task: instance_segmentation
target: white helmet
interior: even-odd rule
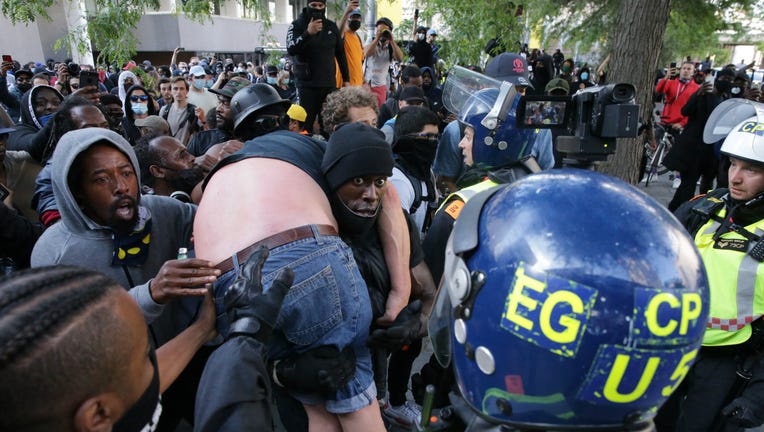
[[[764,164],[764,117],[757,116],[753,116],[741,122],[734,126],[727,136],[721,148],[721,153],[731,157],[755,163]]]

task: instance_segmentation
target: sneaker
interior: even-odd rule
[[[672,189],[676,189],[680,186],[681,182],[681,178],[680,176],[676,176],[673,181],[672,185]]]
[[[382,409],[382,414],[392,422],[405,426],[409,426],[421,423],[421,412],[417,405],[407,400],[403,405],[397,407],[386,404]]]

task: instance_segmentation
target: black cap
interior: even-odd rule
[[[517,54],[509,53],[505,52],[494,58],[486,67],[485,74],[491,77],[502,81],[506,81],[519,86],[524,86],[533,88],[528,78],[528,66],[525,58]]]
[[[336,190],[346,182],[354,178],[372,175],[380,175],[391,176],[394,162],[391,147],[385,140],[385,136],[380,130],[362,123],[355,122],[343,125],[334,131],[327,144],[321,167],[331,191]]]
[[[425,96],[423,91],[420,87],[416,86],[410,86],[402,89],[400,95],[399,100],[403,100],[408,102],[411,101],[426,102]]]

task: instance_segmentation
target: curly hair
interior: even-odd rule
[[[325,101],[321,112],[324,124],[324,129],[328,131],[333,131],[336,126],[350,121],[348,113],[349,109],[353,107],[367,107],[372,108],[377,115],[379,112],[377,97],[369,89],[357,86],[351,86],[349,87],[344,87],[328,95]]]

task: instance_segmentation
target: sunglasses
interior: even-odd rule
[[[280,119],[276,117],[262,117],[256,119],[253,123],[258,127],[263,130],[270,131],[280,126]]]
[[[80,84],[78,83],[70,83],[70,87],[73,89],[78,89],[80,88]]]
[[[143,102],[148,101],[149,97],[148,95],[132,95],[130,98],[132,102],[145,101]]]

